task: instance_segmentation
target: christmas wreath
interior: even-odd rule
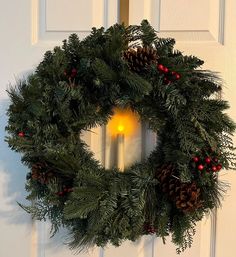
[[[34,73],[8,90],[11,101],[8,111],[9,121],[6,129],[8,133],[6,139],[12,149],[22,154],[22,160],[30,169],[27,178],[26,188],[29,193],[27,198],[32,201],[32,205],[22,207],[36,219],[41,220],[50,219],[52,226],[52,234],[56,233],[61,226],[66,227],[71,238],[70,244],[71,248],[80,249],[96,245],[104,247],[108,242],[118,246],[125,240],[135,240],[144,234],[153,234],[164,239],[170,234],[179,252],[191,245],[196,223],[220,204],[226,185],[218,180],[218,174],[221,170],[235,167],[232,139],[235,125],[224,111],[229,107],[228,103],[219,98],[222,83],[215,73],[199,68],[204,62],[193,56],[186,56],[174,48],[175,40],[170,38],[165,39],[159,38],[147,21],[143,21],[140,26],[126,26],[117,24],[105,30],[93,28],[91,34],[81,41],[75,33],[64,41],[62,47],[55,47],[53,51],[48,51]],[[81,133],[97,126],[107,124],[117,107],[130,109],[158,135],[156,148],[146,160],[128,167],[122,172],[117,168],[105,169],[94,156],[81,137]]]

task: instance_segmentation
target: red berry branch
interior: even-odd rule
[[[164,78],[164,82],[165,84],[169,84],[174,81],[179,80],[181,78],[180,74],[174,71],[170,71],[167,67],[161,64],[159,64],[158,63],[157,68],[159,71],[159,72],[164,74],[165,75]]]
[[[77,73],[77,69],[73,68],[69,71],[65,70],[64,73],[64,74],[68,79],[72,79],[76,77]]]
[[[192,159],[192,162],[195,163],[195,167],[196,167],[198,171],[206,171],[207,173],[212,172],[217,172],[221,170],[222,169],[222,165],[217,157],[213,156],[208,156],[208,155],[206,156],[201,156],[203,157],[198,156],[194,156]]]
[[[62,191],[55,192],[57,193],[55,194],[61,197],[64,196],[69,193],[73,192],[73,188],[68,187],[64,186],[63,187]]]
[[[152,234],[156,233],[156,229],[155,228],[152,224],[146,223],[144,225],[144,229],[147,234]]]

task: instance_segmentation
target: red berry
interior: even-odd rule
[[[176,72],[175,77],[177,80],[180,79],[180,74],[177,73]]]
[[[164,67],[163,71],[164,73],[168,73],[169,71],[170,70],[166,67]]]
[[[56,193],[56,195],[61,196],[65,195],[64,194],[64,192],[60,191]]]
[[[67,192],[73,192],[73,188],[69,188],[68,187]]]
[[[202,171],[204,169],[204,165],[200,164],[199,166],[198,164],[198,170]]]
[[[216,167],[218,171],[222,169],[222,165],[220,164],[219,163]]]
[[[193,157],[193,161],[196,162],[200,161],[199,160],[199,157]]]
[[[164,80],[164,84],[167,85],[171,83],[171,81],[167,78],[165,76]]]
[[[21,131],[21,132],[18,133],[19,138],[20,137],[24,137],[25,135],[25,133]]]
[[[162,64],[160,64],[157,66],[158,70],[163,71],[164,71],[164,67],[165,68]]]
[[[74,67],[71,72],[72,75],[76,75],[77,73],[77,71]]]
[[[217,158],[212,159],[215,160],[213,161],[217,163],[218,161],[218,159]]]
[[[74,67],[71,72],[71,77],[74,78],[76,76],[77,72],[77,71]]]
[[[217,167],[216,166],[212,166],[212,171],[215,171],[213,172],[217,171]]]
[[[205,160],[206,163],[209,164],[211,163],[211,158],[210,157],[206,157]]]
[[[178,72],[172,71],[171,74],[173,75],[176,80],[180,79],[180,74],[176,73]]]

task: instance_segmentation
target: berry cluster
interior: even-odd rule
[[[156,230],[154,226],[148,223],[145,223],[144,225],[144,229],[146,233],[151,234],[157,233],[156,232]]]
[[[76,77],[77,73],[77,69],[73,68],[69,71],[65,70],[64,73],[65,76],[69,79],[74,79]]]
[[[193,156],[193,161],[196,165],[196,168],[200,171],[213,172],[217,172],[221,170],[222,169],[222,165],[218,159],[217,157],[206,156],[201,158],[197,156],[195,156],[194,158]]]
[[[22,131],[21,130],[18,134],[19,137],[25,137],[25,133]]]
[[[66,195],[68,193],[73,192],[73,188],[68,187],[64,186],[63,187],[62,191],[59,191],[55,194],[61,197]]]
[[[160,72],[164,74],[164,82],[165,84],[169,84],[174,81],[179,80],[181,78],[180,74],[174,71],[170,71],[168,68],[161,64],[159,64],[158,63],[157,68],[159,71]]]

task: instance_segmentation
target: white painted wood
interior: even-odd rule
[[[197,0],[199,1],[191,0],[183,0],[175,1],[169,0],[165,0],[161,2],[161,15],[160,26],[161,30],[168,31],[204,31],[208,30],[209,24],[209,1],[203,0]]]
[[[205,5],[209,3],[208,13],[202,13],[206,16],[202,19],[208,20],[208,24],[204,31],[199,31],[199,27],[200,22],[191,28],[184,27],[196,21],[196,16],[199,12],[194,13],[190,6],[190,1],[186,5],[179,8],[175,5],[169,12],[166,6],[166,17],[162,19],[163,11],[163,4],[167,6],[169,4],[178,5],[181,1],[173,3],[173,1],[158,1],[161,7],[156,9],[156,14],[160,13],[160,22],[151,23],[156,25],[156,29],[160,31],[159,36],[170,37],[174,36],[177,40],[177,48],[188,54],[196,55],[205,60],[204,68],[207,68],[221,72],[222,76],[226,82],[227,87],[224,91],[224,97],[230,100],[231,106],[230,113],[235,121],[236,111],[235,103],[236,99],[235,92],[233,88],[236,78],[233,68],[235,65],[236,57],[234,48],[236,40],[236,36],[232,29],[232,25],[236,20],[235,16],[236,4],[232,1],[212,1],[205,1]],[[223,208],[217,211],[217,214],[201,222],[198,226],[198,231],[194,243],[193,248],[186,252],[183,256],[202,256],[206,257],[225,256],[230,257],[235,255],[233,246],[236,242],[234,232],[236,228],[234,224],[235,210],[235,206],[233,202],[236,195],[236,180],[233,172],[228,174],[222,178],[229,180],[234,188],[228,194],[228,196],[223,203]],[[183,20],[187,13],[193,17],[188,24],[181,25],[180,30],[176,26],[162,27],[164,20],[168,26],[168,22],[173,22],[172,12],[175,12],[175,17],[181,17],[179,11],[182,12]],[[163,248],[162,244],[157,240],[153,256],[175,256],[174,252],[171,251],[172,246],[168,245]],[[134,6],[130,18],[132,24],[135,17],[136,22],[142,20],[142,16],[146,18],[144,13],[140,14],[141,11],[136,11]],[[131,0],[132,4],[138,8],[145,4],[143,0],[137,2]],[[149,2],[149,7],[152,7],[153,2]],[[195,2],[196,5],[201,1]],[[203,6],[204,4],[200,4],[199,7]],[[165,31],[166,28],[171,31]],[[152,20],[151,14],[149,19]],[[135,16],[135,10],[137,15]],[[182,22],[185,23],[184,19]]]
[[[206,1],[184,0],[177,1],[165,0],[150,0],[146,1],[140,0],[130,0],[131,9],[130,18],[130,24],[138,24],[144,18],[149,20],[156,30],[160,32],[160,37],[172,37],[179,41],[195,42],[202,41],[210,42],[210,41],[222,44],[224,43],[224,24],[225,0],[210,0]]]
[[[0,252],[0,256],[12,257],[16,255],[29,257],[31,250],[31,219],[26,215],[25,215],[15,201],[24,201],[23,199],[25,194],[23,190],[25,177],[25,168],[20,163],[20,156],[13,153],[7,148],[7,145],[4,141],[4,128],[7,120],[5,114],[8,104],[8,100],[0,98],[0,222],[1,234],[0,239],[1,243]]]
[[[69,2],[66,0],[46,0],[46,31],[50,32],[51,31],[88,31],[90,27],[96,26],[100,27],[103,23],[103,17],[102,0],[92,1],[94,0],[87,0],[86,2],[81,0],[72,0]],[[98,7],[98,11],[96,17],[93,13],[95,10],[94,5],[96,5],[96,1],[98,3],[96,7]],[[96,24],[94,24],[93,20],[95,16],[97,20]]]
[[[107,27],[109,20],[112,19],[115,23],[117,14],[116,10],[117,8],[117,1],[97,0],[89,0],[85,1],[81,0],[72,0],[69,2],[65,0],[46,0],[44,5],[45,9],[45,18],[46,32],[62,32],[66,31],[73,32],[75,31],[80,32],[89,32],[91,27],[100,27],[102,26]],[[110,18],[108,17],[108,10]],[[112,13],[114,16],[110,16]],[[113,9],[112,11],[111,6]]]
[[[117,22],[118,0],[70,1],[70,7],[68,1],[36,0],[26,0],[24,1],[1,1],[0,16],[1,45],[0,52],[1,59],[0,80],[0,192],[0,226],[2,234],[0,237],[1,244],[0,251],[0,256],[9,257],[15,256],[34,257],[74,256],[63,243],[63,233],[59,234],[56,238],[50,240],[48,232],[48,225],[40,222],[35,223],[31,221],[30,217],[17,205],[16,201],[24,202],[25,194],[24,190],[25,176],[27,172],[27,168],[20,163],[20,155],[12,152],[4,141],[5,132],[4,128],[7,123],[6,110],[9,103],[7,95],[5,91],[9,83],[15,84],[16,79],[25,77],[34,70],[36,66],[42,58],[45,51],[61,43],[72,31],[77,33],[82,38],[89,34],[92,26],[102,26],[107,27]],[[71,16],[76,14],[76,8],[72,8],[72,4],[78,7],[78,2],[83,3],[83,10],[79,12],[81,20],[73,20]],[[80,254],[81,257],[96,257],[100,256],[100,249],[96,248],[92,252]],[[91,135],[84,135],[84,139],[90,144],[91,140]],[[73,27],[73,22],[77,23],[78,27]],[[62,12],[61,23],[60,22],[60,13],[57,12]]]
[[[79,0],[73,0],[69,2],[64,0],[31,0],[31,36],[32,44],[42,47],[48,47],[57,44],[63,39],[68,37],[71,33],[75,32],[82,38],[88,35],[92,27],[100,27],[102,26],[106,28],[111,25],[117,22],[118,16],[118,0],[91,0],[87,1]]]

